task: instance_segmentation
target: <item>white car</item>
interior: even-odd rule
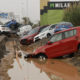
[[[11,32],[11,29],[2,25],[0,25],[0,33]]]
[[[53,25],[51,25],[43,29],[38,35],[34,37],[34,42],[35,42],[44,38],[46,38],[52,36],[54,33],[55,27],[54,23]]]
[[[29,25],[24,25],[26,26],[22,26],[19,28],[18,29],[17,35],[22,36],[27,32],[31,30],[33,28]]]

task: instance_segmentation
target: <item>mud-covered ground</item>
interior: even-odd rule
[[[5,42],[6,51],[2,58],[0,62],[0,80],[10,80],[10,78],[7,73],[8,70],[14,66],[10,65],[13,63],[13,59],[15,58],[15,50],[17,49],[14,48],[16,44],[15,39],[10,40],[12,39],[9,39],[9,40]],[[0,54],[2,54],[1,52]],[[4,50],[3,49],[3,51],[4,51]]]
[[[8,71],[10,69],[13,68],[12,64],[13,64],[15,58],[16,59],[15,50],[17,50],[17,49],[14,49],[17,48],[18,45],[19,47],[22,51],[25,51],[26,53],[32,53],[36,48],[40,47],[40,46],[45,45],[49,39],[43,39],[44,40],[39,41],[28,46],[27,45],[23,46],[19,44],[16,46],[16,42],[15,41],[11,41],[6,43],[7,49],[9,52],[7,53],[7,55],[4,55],[4,58],[1,59],[1,63],[0,63],[0,80],[10,80],[10,77],[9,78]],[[77,55],[77,56],[76,55],[74,57],[66,57],[66,58],[58,59],[59,61],[64,61],[65,63],[68,63],[74,66],[77,68],[80,75],[80,55]],[[14,48],[14,47],[16,47]]]
[[[8,70],[14,66],[11,65],[13,62],[14,55],[13,54],[9,54],[7,55],[1,60],[0,67],[0,80],[10,80],[10,78],[7,73]]]
[[[20,45],[21,49],[24,51],[31,53],[39,47],[44,45],[48,43],[46,42],[48,42],[50,38],[44,38],[46,39],[41,40],[31,44],[31,45],[26,46],[28,45],[26,45],[22,46],[24,45]]]

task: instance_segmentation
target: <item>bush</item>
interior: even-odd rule
[[[76,3],[72,6],[71,6],[68,8],[64,10],[64,14],[63,21],[72,22],[73,25],[75,26],[79,26],[80,24],[80,4],[77,5]]]

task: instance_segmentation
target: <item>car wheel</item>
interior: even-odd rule
[[[37,54],[38,61],[39,63],[44,64],[46,63],[48,57],[44,54],[42,53],[38,55]]]
[[[37,57],[39,60],[39,61],[43,61],[47,59],[47,56],[45,54],[41,53],[42,54],[38,54]]]
[[[48,33],[47,36],[47,38],[51,37],[51,34]]]

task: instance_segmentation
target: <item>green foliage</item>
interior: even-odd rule
[[[72,6],[71,6],[68,8],[64,10],[64,15],[63,20],[65,21],[72,22],[75,26],[79,26],[80,24],[80,3],[78,6],[76,3]]]

